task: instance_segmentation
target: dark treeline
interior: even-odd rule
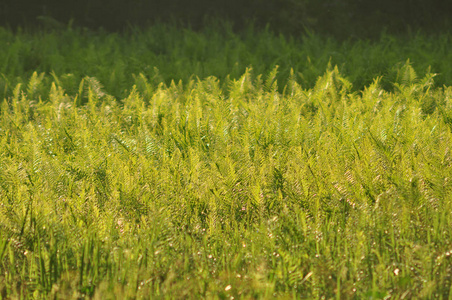
[[[65,26],[72,20],[75,25],[94,29],[101,27],[110,31],[121,30],[130,26],[144,26],[159,22],[170,22],[185,26],[189,25],[194,29],[201,28],[213,20],[224,19],[231,21],[237,30],[252,22],[257,28],[269,25],[273,31],[292,34],[308,31],[347,38],[351,36],[368,37],[378,35],[384,30],[391,33],[422,30],[428,32],[449,30],[450,18],[452,10],[448,0],[378,0],[277,0],[160,0],[86,0],[72,1],[50,0],[2,0],[0,4],[0,26],[36,28],[48,26],[54,27]]]

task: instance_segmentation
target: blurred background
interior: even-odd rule
[[[269,27],[273,32],[295,35],[309,32],[330,35],[340,38],[369,38],[379,36],[381,32],[396,34],[422,30],[427,33],[450,31],[452,13],[450,0],[327,0],[173,0],[84,0],[72,1],[50,0],[0,0],[0,25],[15,29],[19,28],[66,27],[70,25],[95,29],[102,28],[108,31],[120,31],[131,27],[152,25],[157,22],[165,22],[180,26],[189,26],[195,30],[208,26],[217,20],[226,20],[232,23],[234,30],[239,30],[250,24],[257,28]]]

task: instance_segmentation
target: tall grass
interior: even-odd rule
[[[452,88],[435,86],[433,74],[416,72],[409,61],[396,69],[391,90],[386,90],[380,76],[358,92],[338,68],[329,66],[311,87],[299,84],[304,80],[294,70],[281,85],[276,68],[261,74],[275,56],[258,63],[265,55],[252,56],[233,71],[228,60],[239,59],[240,48],[257,41],[277,50],[284,38],[233,39],[230,46],[220,38],[211,42],[216,51],[198,53],[207,39],[202,34],[173,32],[157,37],[147,31],[120,43],[116,35],[84,38],[74,33],[39,37],[24,35],[13,36],[3,30],[3,39],[10,39],[16,51],[10,50],[3,72],[7,72],[6,98],[1,104],[0,133],[0,292],[1,298],[119,298],[124,299],[141,298],[335,298],[449,298],[451,286],[452,171],[451,164]],[[152,61],[146,48],[159,39],[169,67],[158,66],[163,77],[151,78],[146,71],[127,77]],[[210,63],[219,62],[217,77],[205,77],[201,67]],[[64,47],[68,59],[52,74],[39,73],[53,69]],[[37,57],[36,44],[45,53],[39,63],[26,66],[27,57]],[[319,44],[317,38],[311,36],[299,52]],[[319,67],[330,59],[328,51],[318,54]],[[356,44],[371,52],[371,57],[378,52],[364,42]],[[241,68],[250,62],[256,62],[257,70]],[[171,75],[185,79],[164,84]],[[68,42],[51,46],[52,41],[68,38]],[[281,52],[298,57],[294,50]],[[55,51],[54,62],[47,51]],[[25,80],[25,73],[37,69]],[[135,58],[140,67],[130,64]],[[113,96],[120,90],[124,97]],[[200,75],[188,77],[190,71]]]

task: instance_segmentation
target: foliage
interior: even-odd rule
[[[96,77],[114,97],[124,98],[141,72],[155,88],[162,81],[169,85],[172,80],[187,82],[192,79],[214,76],[227,86],[228,80],[239,79],[248,67],[252,66],[256,74],[268,74],[275,65],[279,66],[277,77],[281,91],[290,76],[291,68],[297,76],[298,81],[304,88],[312,88],[329,65],[337,65],[342,74],[353,84],[353,91],[359,91],[371,84],[376,77],[382,76],[381,83],[384,89],[391,90],[398,71],[408,58],[417,73],[436,72],[435,84],[439,86],[452,84],[452,63],[451,40],[449,35],[416,35],[399,38],[383,34],[379,41],[359,40],[340,41],[317,35],[310,35],[293,38],[275,35],[268,31],[256,31],[251,27],[240,34],[233,33],[230,23],[220,23],[200,32],[189,30],[180,30],[172,26],[158,25],[144,30],[132,29],[129,33],[113,34],[76,29],[58,30],[36,34],[24,32],[14,33],[0,27],[0,99],[11,96],[17,84],[25,84],[33,72],[55,74],[44,79],[42,89],[49,91],[54,76],[71,96],[79,89],[78,83],[86,76]]]
[[[0,297],[5,298],[121,299],[176,298],[308,298],[447,298],[451,295],[452,207],[451,157],[452,87],[435,85],[435,74],[417,72],[410,60],[395,66],[386,80],[379,76],[360,90],[331,63],[310,87],[300,84],[304,79],[293,69],[281,83],[278,71],[284,72],[284,67],[268,69],[265,61],[230,77],[196,76],[166,83],[157,72],[152,78],[145,70],[121,81],[124,69],[109,83],[106,71],[115,74],[117,64],[108,64],[112,58],[123,59],[121,47],[132,50],[116,36],[100,36],[82,40],[104,46],[86,53],[100,53],[98,66],[75,65],[86,56],[72,52],[78,58],[50,74],[41,69],[47,55],[26,78],[18,62],[4,66],[5,98],[0,105]],[[185,68],[191,67],[198,48],[194,44],[193,53],[177,52]],[[187,42],[203,42],[203,36],[188,32]],[[43,35],[42,45],[57,39],[54,35]],[[18,36],[15,48],[24,49],[23,36]],[[104,53],[109,38],[113,49]],[[12,51],[8,59],[16,59]]]

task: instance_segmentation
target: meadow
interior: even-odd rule
[[[234,33],[226,24],[199,32],[162,25],[143,30],[131,29],[126,35],[75,29],[35,32],[0,30],[0,299],[411,299],[452,298],[452,134],[452,43],[448,35],[428,36],[420,34],[398,37],[383,34],[379,40],[354,40],[340,41],[315,35],[299,37],[276,36],[269,31]]]

